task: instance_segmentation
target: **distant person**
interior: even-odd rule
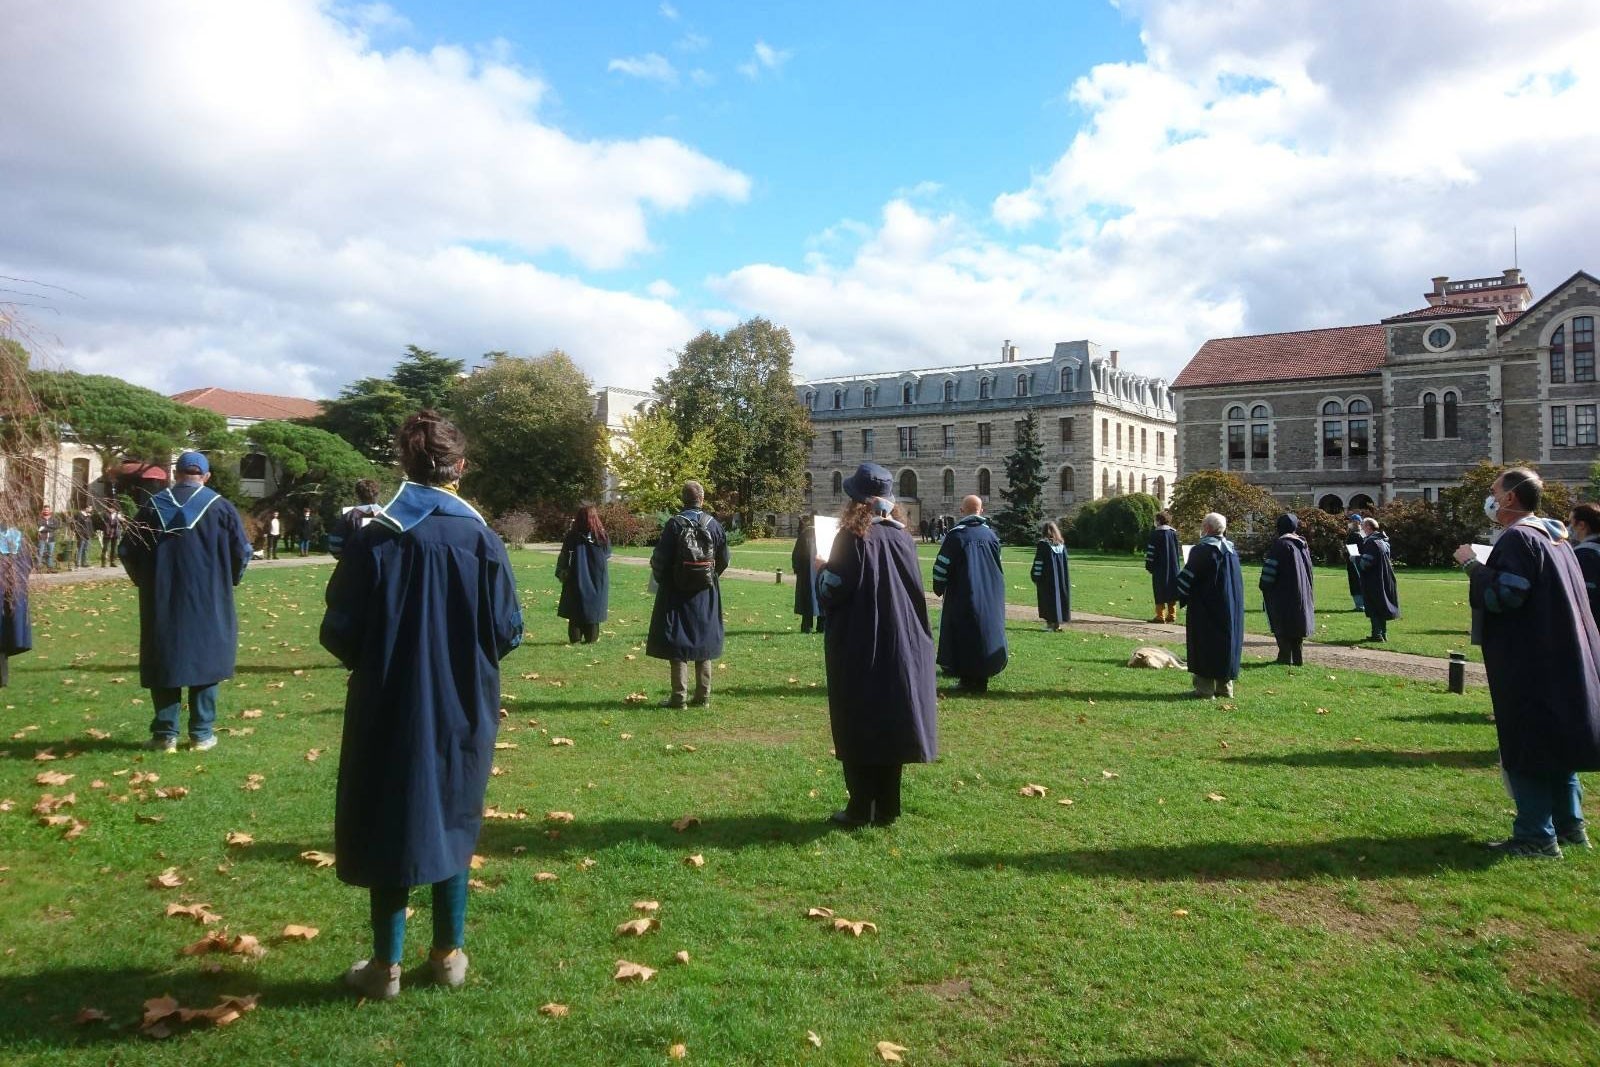
[[[931,537],[932,525],[929,519],[923,518],[920,522],[919,526],[921,538],[924,542],[930,541]]]
[[[147,749],[175,753],[185,687],[189,697],[189,736],[192,749],[203,752],[217,745],[214,729],[219,683],[235,674],[238,628],[234,592],[253,553],[235,507],[204,483],[210,478],[209,462],[201,452],[181,453],[174,468],[175,484],[152,495],[138,513],[121,546],[121,562],[139,592],[141,685],[150,690],[154,712]]]
[[[1242,573],[1237,549],[1225,536],[1227,520],[1215,511],[1202,518],[1202,538],[1191,549],[1187,563],[1177,578],[1179,601],[1186,609],[1187,666],[1194,679],[1193,695],[1201,698],[1234,697],[1234,682],[1239,676],[1244,630],[1244,601]]]
[[[829,559],[818,561],[820,600],[827,613],[825,651],[830,722],[835,753],[841,763],[848,795],[847,806],[831,817],[841,827],[888,826],[900,816],[903,764],[932,762],[937,756],[936,691],[933,642],[915,542],[897,515],[890,471],[868,462],[842,484],[851,502],[845,506]]]
[[[380,487],[375,479],[360,479],[355,483],[354,490],[357,503],[343,511],[328,537],[328,550],[335,559],[339,558],[351,537],[383,513],[383,507],[377,503]]]
[[[612,547],[595,505],[589,504],[579,508],[563,541],[556,565],[556,577],[562,586],[556,615],[567,620],[568,644],[593,644],[598,640],[601,625],[608,617],[609,587],[608,562],[612,554]]]
[[[1155,613],[1151,623],[1176,623],[1178,594],[1177,579],[1184,562],[1177,532],[1172,526],[1170,512],[1160,510],[1156,517],[1156,524],[1148,539],[1145,555],[1145,569],[1151,574]]]
[[[75,551],[75,569],[88,568],[90,552],[95,540],[95,521],[92,507],[86,503],[70,517],[70,528],[74,539]]]
[[[398,995],[410,887],[431,884],[433,937],[427,964],[434,982],[454,989],[464,983],[468,967],[464,938],[469,869],[481,825],[501,706],[500,661],[522,641],[523,623],[511,564],[502,541],[455,491],[466,466],[464,435],[436,413],[427,409],[408,418],[397,434],[399,461],[407,480],[381,515],[345,546],[327,587],[320,641],[349,671],[335,815],[335,853],[340,881],[369,889],[373,952],[346,972],[345,981],[369,999],[387,999]]]
[[[800,531],[791,554],[791,568],[795,578],[794,611],[800,618],[801,633],[812,633],[814,625],[819,632],[824,628],[818,600],[814,560],[819,556],[813,521],[808,515],[800,520]]]
[[[1364,516],[1353,512],[1347,516],[1347,531],[1345,543],[1357,547],[1357,552],[1354,556],[1347,551],[1344,560],[1347,572],[1347,581],[1354,611],[1365,613],[1365,606],[1359,558],[1359,551],[1364,539],[1362,525]]]
[[[1568,525],[1570,539],[1583,575],[1587,600],[1593,618],[1600,623],[1600,505],[1585,503],[1576,506],[1570,515]]]
[[[9,684],[8,658],[29,651],[32,647],[31,619],[28,592],[28,579],[31,566],[27,545],[21,531],[14,526],[0,526],[0,688]]]
[[[1363,537],[1357,562],[1361,577],[1362,596],[1364,611],[1371,624],[1371,635],[1365,640],[1377,643],[1387,642],[1387,623],[1400,616],[1397,588],[1393,567],[1390,544],[1377,519],[1369,516],[1362,519],[1361,525]]]
[[[124,520],[118,500],[112,499],[106,502],[102,520],[100,562],[101,567],[116,566],[119,562],[119,543],[124,531]]]
[[[321,518],[309,507],[304,509],[297,528],[297,534],[299,542],[299,554],[302,558],[307,557],[321,535]]]
[[[1313,573],[1308,543],[1299,533],[1299,519],[1291,514],[1283,514],[1276,521],[1277,536],[1265,553],[1259,583],[1270,628],[1278,647],[1277,664],[1298,666],[1303,664],[1303,641],[1315,632]]]
[[[1504,781],[1516,807],[1511,837],[1489,846],[1508,856],[1561,858],[1561,845],[1589,848],[1577,772],[1600,770],[1600,634],[1589,611],[1582,570],[1571,546],[1551,536],[1550,528],[1534,515],[1542,497],[1542,483],[1533,471],[1515,467],[1499,475],[1483,505],[1490,519],[1503,528],[1485,563],[1477,562],[1472,546],[1460,545],[1453,556],[1469,573],[1471,607],[1481,613],[1481,644],[1492,703]]]
[[[933,591],[945,601],[941,611],[937,660],[943,671],[958,678],[960,689],[967,692],[986,692],[990,678],[1005,670],[1009,656],[1005,628],[1005,588],[999,539],[983,513],[982,498],[972,494],[961,501],[962,516],[942,541],[933,569]]]
[[[1039,614],[1047,630],[1059,632],[1063,624],[1071,621],[1071,596],[1068,553],[1060,530],[1056,523],[1047,521],[1042,526],[1031,571],[1031,577],[1035,585]]]
[[[61,527],[61,521],[47,505],[41,511],[37,531],[37,546],[38,558],[43,569],[53,572],[57,570],[57,541]]]
[[[715,519],[704,510],[704,488],[698,481],[686,481],[680,494],[683,510],[666,522],[649,562],[657,590],[647,640],[647,656],[670,661],[671,693],[660,705],[669,709],[710,704],[712,670],[711,661],[722,655],[724,631],[719,577],[730,561],[725,534]],[[696,686],[689,696],[689,665],[693,664]]]
[[[283,524],[278,511],[274,510],[269,513],[266,526],[267,533],[266,559],[271,560],[278,560],[278,546],[283,533]]]

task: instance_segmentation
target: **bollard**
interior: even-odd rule
[[[1449,692],[1456,694],[1464,694],[1466,657],[1465,653],[1453,652],[1449,653],[1450,658],[1448,670],[1448,684]]]
[[[775,584],[782,585],[783,583],[783,573],[781,569],[775,569]]]

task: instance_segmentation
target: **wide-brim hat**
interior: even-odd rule
[[[873,463],[862,463],[856,472],[843,482],[842,488],[852,500],[859,502],[868,502],[874,497],[893,501],[893,479],[889,471],[880,465]]]

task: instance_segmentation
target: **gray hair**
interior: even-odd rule
[[[1219,512],[1209,512],[1202,519],[1202,530],[1219,536],[1225,534],[1227,527],[1227,518]]]
[[[680,498],[685,508],[694,508],[703,505],[705,497],[705,490],[699,481],[691,480],[684,483],[682,487]]]

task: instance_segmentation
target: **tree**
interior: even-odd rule
[[[1019,427],[1015,448],[1004,460],[1008,486],[999,492],[1008,504],[995,518],[999,535],[1004,542],[1014,545],[1032,545],[1038,537],[1044,517],[1044,481],[1042,449],[1037,436],[1037,419],[1030,411]]]
[[[1274,536],[1276,517],[1285,510],[1267,491],[1246,481],[1239,475],[1218,470],[1200,470],[1183,477],[1174,486],[1169,510],[1175,526],[1186,540],[1199,537],[1202,517],[1207,513],[1215,511],[1225,516],[1229,525],[1229,537],[1236,541],[1251,537],[1260,543]]]
[[[270,420],[253,424],[240,432],[250,449],[267,456],[278,486],[267,502],[284,509],[312,506],[321,512],[325,521],[331,521],[341,504],[353,502],[353,483],[363,478],[377,477],[380,472],[345,440],[325,430],[288,421]]]
[[[113,466],[125,456],[163,464],[182,449],[226,450],[234,444],[223,417],[208,410],[179,404],[157,392],[108,376],[62,372],[36,371],[31,376],[33,390],[42,412],[58,435],[69,436],[96,452],[105,466]]]
[[[1525,461],[1498,464],[1485,460],[1467,471],[1458,485],[1440,491],[1440,511],[1454,524],[1463,529],[1479,533],[1489,530],[1492,524],[1483,513],[1482,506],[1495,480],[1506,470],[1516,467],[1526,468],[1537,473],[1537,467]],[[1577,501],[1570,487],[1559,481],[1546,481],[1538,513],[1565,521]]]
[[[419,405],[390,380],[379,378],[364,378],[344,387],[339,397],[326,403],[322,413],[307,423],[341,437],[372,462],[387,467],[395,464],[395,435],[407,417],[418,409]]]
[[[538,504],[567,507],[597,493],[603,477],[600,444],[602,429],[594,418],[590,383],[571,359],[558,349],[543,356],[528,359],[493,352],[487,365],[459,384],[452,397],[453,417],[468,438],[469,469],[462,488],[496,514],[514,508],[529,509]]]
[[[708,471],[714,458],[715,446],[709,429],[699,429],[686,441],[680,438],[676,426],[665,409],[657,408],[644,415],[623,419],[627,435],[611,459],[619,494],[634,512],[644,514],[676,511],[680,505],[680,490],[685,480],[696,479],[709,483]],[[708,494],[714,493],[714,484],[707,485]]]
[[[795,394],[792,377],[793,342],[787,330],[759,317],[740,324],[719,336],[707,330],[688,342],[673,369],[654,385],[683,442],[690,442],[700,431],[708,431],[715,449],[707,474],[717,490],[719,504],[738,513],[748,528],[757,513],[792,511],[800,506],[810,432],[809,417]]]
[[[422,349],[415,345],[408,345],[405,355],[390,374],[389,382],[410,401],[412,412],[426,407],[442,411],[448,408],[450,396],[457,384],[464,367],[464,361],[440,356],[437,352]]]

